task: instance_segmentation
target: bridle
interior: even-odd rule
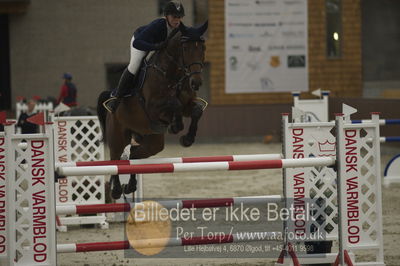
[[[192,76],[203,72],[204,62],[193,62],[189,64],[185,63],[184,49],[184,45],[181,45],[180,58],[181,62],[177,62],[173,56],[169,52],[167,46],[164,50],[166,57],[168,60],[168,64],[172,63],[177,66],[178,71],[183,74],[178,76],[179,78],[173,83],[167,86],[168,91],[176,92],[176,96],[178,97],[184,86],[184,82]],[[145,71],[146,73],[148,68],[152,68],[156,70],[156,72],[162,75],[167,81],[171,81],[170,76],[169,78],[166,71],[157,63],[160,53],[159,49],[152,57],[151,63],[148,63],[145,59]],[[139,90],[139,94],[138,96],[140,104],[150,123],[153,130],[157,131],[157,129],[162,128],[161,131],[164,130],[164,126],[160,125],[160,121],[153,121],[150,117],[147,110],[146,105],[146,100],[143,94],[143,88]],[[181,44],[186,42],[199,42],[204,43],[204,39],[200,38],[193,40],[185,37],[181,37]],[[192,66],[199,65],[201,69],[198,71],[191,71]]]
[[[189,78],[193,75],[197,74],[201,74],[203,71],[204,63],[202,62],[193,62],[189,64],[185,64],[184,47],[184,45],[182,45],[182,53],[181,57],[182,59],[182,63],[184,75],[184,79]],[[191,39],[187,37],[183,37],[182,36],[181,41],[182,44],[188,42],[196,42],[196,48],[198,44],[199,43],[204,43],[204,39],[200,38],[196,40],[191,40]],[[191,71],[191,67],[194,65],[199,65],[200,67],[200,71]]]
[[[181,62],[177,62],[173,56],[169,53],[168,49],[165,49],[165,54],[169,62],[176,65],[178,69],[183,74],[177,80],[174,84],[170,84],[167,89],[176,89],[177,93],[181,91],[183,87],[183,83],[192,76],[197,74],[201,74],[203,72],[204,62],[193,62],[189,64],[185,64],[184,48],[181,44],[181,57],[180,55]],[[193,40],[187,37],[183,36],[180,40],[182,44],[188,42],[196,42],[196,47],[198,43],[204,43],[204,39],[200,38]],[[149,67],[153,67],[155,69],[165,77],[168,81],[169,79],[166,72],[162,68],[155,64],[150,64]],[[191,71],[191,67],[195,65],[200,65],[200,71]]]

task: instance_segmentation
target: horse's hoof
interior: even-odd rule
[[[171,134],[177,134],[181,131],[183,130],[183,125],[182,127],[171,125],[173,126],[168,127],[168,133]]]
[[[180,140],[180,142],[181,146],[186,147],[190,147],[194,142],[194,138],[189,137],[185,135],[186,136],[181,136],[179,140]]]
[[[122,192],[122,187],[119,181],[120,180],[116,181],[112,179],[111,179],[110,183],[111,197],[114,199],[118,199],[121,197],[123,190]]]
[[[124,186],[124,192],[125,194],[129,194],[135,192],[137,188],[137,182],[136,177],[131,177],[129,180],[128,184]]]
[[[122,194],[122,188],[113,187],[111,191],[111,197],[114,199],[120,199]]]

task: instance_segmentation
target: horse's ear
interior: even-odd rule
[[[197,31],[198,31],[200,36],[204,34],[208,28],[208,19],[205,23],[198,28],[197,27]]]

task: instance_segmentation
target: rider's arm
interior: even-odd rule
[[[133,47],[139,50],[145,51],[149,51],[156,50],[157,46],[160,42],[165,41],[167,28],[166,30],[166,24],[165,19],[159,19],[154,21],[147,26],[142,29],[141,31],[136,34],[135,33],[135,38],[132,44]]]

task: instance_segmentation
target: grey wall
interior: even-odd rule
[[[396,0],[362,0],[362,47],[363,69],[364,95],[373,97],[380,96],[381,92],[386,89],[398,89],[400,92],[400,1]]]
[[[95,106],[98,93],[106,87],[107,82],[106,77],[105,63],[116,63],[127,64],[129,60],[129,43],[133,32],[136,28],[149,22],[158,16],[158,0],[153,0],[32,0],[25,15],[10,15],[10,51],[12,99],[18,96],[32,97],[34,94],[43,97],[52,96],[57,97],[62,83],[61,75],[65,72],[71,72],[78,89],[78,102],[82,105]],[[192,0],[183,0],[187,15],[184,20],[185,24],[192,25]]]

